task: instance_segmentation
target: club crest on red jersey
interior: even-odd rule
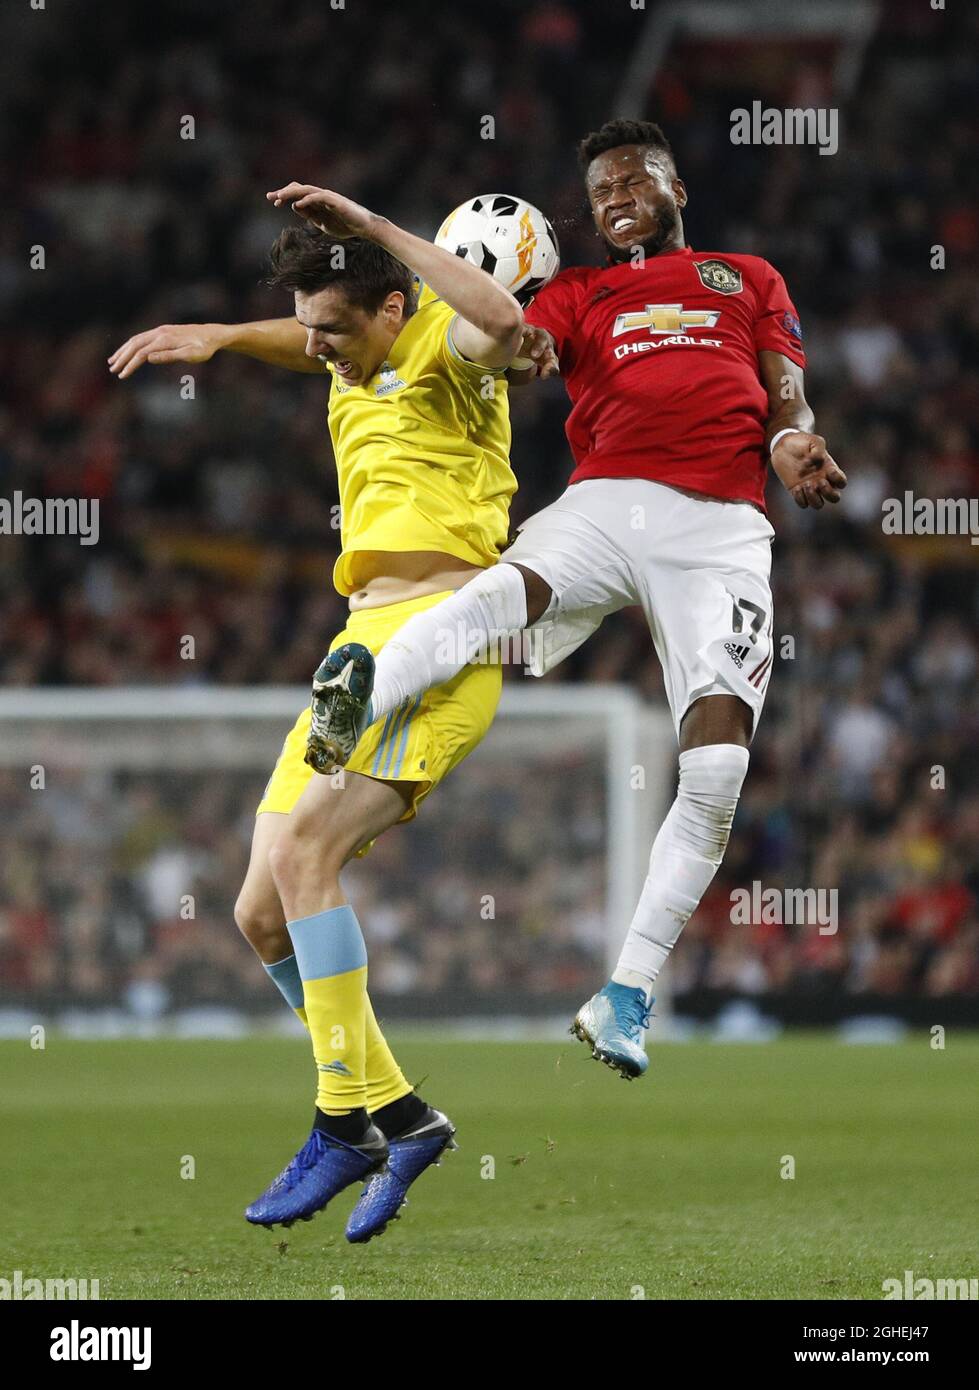
[[[723,294],[733,294],[742,292],[743,285],[741,273],[720,259],[711,259],[700,262],[694,262],[694,267],[705,287]]]

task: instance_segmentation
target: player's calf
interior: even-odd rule
[[[749,760],[748,749],[737,744],[714,744],[687,749],[680,754],[680,772],[677,796],[652,846],[648,875],[611,981],[579,1010],[570,1031],[592,1046],[592,1055],[630,1079],[644,1073],[648,1065],[643,1045],[643,1031],[648,1023],[648,994],[686,924],[709,886],[723,858]]]

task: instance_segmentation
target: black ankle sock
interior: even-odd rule
[[[314,1128],[346,1143],[356,1145],[366,1137],[371,1121],[365,1108],[359,1108],[342,1115],[328,1115],[318,1109],[315,1109]]]
[[[406,1095],[373,1112],[369,1119],[389,1138],[398,1134],[408,1126],[418,1121],[428,1110],[427,1104],[412,1091]]]

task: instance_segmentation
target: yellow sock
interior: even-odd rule
[[[295,949],[304,996],[304,1009],[318,1071],[317,1107],[326,1114],[344,1114],[367,1105],[366,1055],[367,1001],[367,957],[363,938],[353,909],[346,905],[286,924]]]
[[[410,1093],[413,1088],[406,1080],[376,1020],[369,996],[366,1002],[366,1059],[367,1109],[372,1113],[386,1105]]]
[[[336,1116],[367,1105],[366,1062],[366,992],[367,970],[363,968],[304,982],[307,1017],[319,1076],[316,1105],[324,1113]]]

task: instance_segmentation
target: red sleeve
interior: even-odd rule
[[[783,354],[803,368],[807,365],[802,342],[802,331],[797,311],[789,296],[783,277],[768,262],[762,262],[762,271],[757,288],[758,310],[754,327],[755,346],[758,351],[767,350]]]
[[[556,279],[539,291],[524,311],[525,320],[529,325],[542,328],[550,332],[555,341],[556,348],[559,358],[576,321],[574,305],[576,299],[574,282],[559,275]]]

